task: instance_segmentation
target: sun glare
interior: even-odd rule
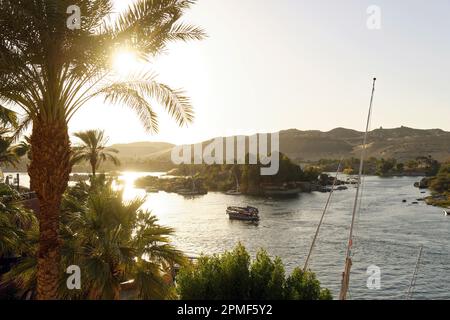
[[[113,67],[116,72],[121,75],[125,75],[131,72],[136,70],[138,68],[139,62],[136,56],[133,52],[124,50],[116,53],[113,59]]]

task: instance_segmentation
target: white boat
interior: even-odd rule
[[[231,191],[227,191],[226,194],[226,195],[237,196],[242,195],[242,193],[240,191],[236,190],[229,190]]]
[[[235,176],[236,184],[236,189],[227,191],[226,194],[227,195],[234,196],[238,196],[243,194],[240,192],[240,188],[239,181],[237,176]]]

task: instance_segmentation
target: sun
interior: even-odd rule
[[[131,72],[136,71],[139,66],[139,62],[137,57],[135,53],[131,51],[127,50],[120,50],[114,55],[113,60],[113,67],[114,71],[118,73],[120,75],[126,75],[130,73]]]
[[[115,0],[114,3],[114,7],[117,12],[121,12],[129,8],[129,6],[135,2],[135,0]]]

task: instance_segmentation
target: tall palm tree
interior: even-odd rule
[[[130,72],[126,77],[119,77],[115,74],[111,63],[116,52],[122,48],[134,52],[139,59],[149,64],[153,58],[165,50],[169,42],[180,40],[184,41],[204,38],[204,32],[199,28],[179,22],[183,14],[196,0],[138,0],[123,12],[114,15],[113,0],[76,0],[81,12],[80,29],[68,28],[68,8],[75,3],[71,0],[1,0],[0,5],[0,20],[2,24],[0,30],[0,104],[9,109],[14,106],[22,110],[28,123],[32,124],[30,162],[29,171],[31,188],[36,192],[40,204],[38,266],[38,299],[57,299],[58,278],[62,275],[60,266],[59,215],[62,196],[68,184],[71,167],[70,161],[71,153],[68,125],[74,114],[90,100],[102,95],[107,103],[126,105],[136,112],[148,131],[157,131],[157,119],[152,102],[157,101],[175,118],[179,125],[186,125],[193,120],[193,112],[189,99],[180,91],[158,82],[151,71]]]
[[[119,166],[121,161],[113,154],[117,154],[119,151],[115,149],[106,147],[108,140],[103,131],[99,130],[89,130],[87,131],[75,133],[74,136],[78,138],[82,141],[82,145],[74,147],[73,150],[72,164],[76,164],[83,161],[86,161],[90,163],[93,177],[95,178],[97,169],[99,168],[100,164],[107,161],[111,161],[114,165]]]

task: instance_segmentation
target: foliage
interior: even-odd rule
[[[450,163],[447,163],[442,165],[437,175],[431,182],[430,186],[431,190],[432,190],[439,193],[450,193]]]
[[[255,260],[251,261],[250,257],[245,248],[240,243],[234,250],[221,255],[203,256],[196,262],[181,269],[177,277],[177,291],[183,300],[289,300],[308,300],[331,299],[331,293],[326,289],[321,289],[320,284],[313,273],[309,271],[304,272],[298,268],[286,279],[284,266],[280,258],[272,259],[263,249],[258,252]]]
[[[171,246],[169,237],[174,231],[170,228],[160,226],[156,218],[148,212],[140,209],[144,199],[137,199],[123,203],[121,192],[113,190],[110,183],[105,181],[103,176],[99,176],[91,187],[85,183],[80,183],[66,192],[62,206],[62,221],[60,233],[63,244],[62,249],[62,266],[79,265],[82,271],[82,291],[68,291],[65,283],[66,279],[62,277],[60,287],[60,297],[74,299],[119,299],[122,283],[133,279],[138,299],[161,299],[170,297],[172,293],[171,284],[166,278],[174,264],[185,264],[185,258],[182,253]],[[38,234],[36,225],[27,232],[29,245],[19,264],[3,277],[5,282],[13,283],[25,291],[34,289],[36,285],[36,258]]]
[[[19,196],[16,190],[5,184],[0,184],[0,257],[5,257],[9,255],[15,255],[20,254],[26,249],[27,245],[25,238],[26,229],[37,225],[37,221],[33,213],[23,208],[15,203]]]
[[[102,163],[108,161],[112,162],[115,166],[119,166],[120,162],[116,155],[119,152],[115,149],[106,147],[108,139],[105,135],[104,131],[98,130],[89,130],[87,131],[75,133],[74,135],[81,140],[81,144],[73,148],[72,164],[76,164],[82,162],[88,162],[91,166],[92,173],[95,177],[96,172],[101,164]]]
[[[175,90],[164,84],[157,82],[153,73],[148,70],[130,73],[125,79],[115,74],[111,62],[121,48],[135,53],[140,60],[147,62],[165,50],[168,43],[180,40],[185,41],[204,38],[205,34],[200,28],[181,22],[180,18],[194,1],[188,0],[179,0],[137,1],[126,10],[118,15],[111,15],[114,9],[112,0],[81,0],[76,3],[83,13],[79,31],[67,28],[67,8],[74,4],[68,0],[26,1],[5,0],[0,2],[0,17],[3,27],[1,31],[0,88],[0,102],[17,106],[33,121],[41,119],[69,121],[74,113],[89,100],[102,95],[110,103],[124,104],[135,110],[147,130],[154,131],[158,130],[156,115],[148,99],[154,98],[163,105],[180,124],[185,124],[192,120],[192,109],[189,101],[180,90]],[[7,105],[0,105],[0,117],[8,119],[10,110]]]
[[[382,176],[389,175],[387,174],[393,173],[393,172],[397,165],[397,160],[393,159],[386,159],[386,160],[382,158],[382,159],[377,162],[377,175]]]
[[[430,156],[427,157],[419,157],[415,159],[402,162],[396,159],[388,159],[371,157],[365,160],[364,167],[364,173],[366,174],[382,176],[408,175],[418,175],[435,176],[441,164]],[[342,163],[343,173],[348,174],[356,174],[359,170],[360,159],[353,158],[344,159]],[[334,172],[337,170],[340,160],[322,159],[315,164],[324,172]]]
[[[79,28],[68,27],[68,8],[74,5],[73,0],[1,0],[0,5],[0,116],[13,109],[19,110],[24,118],[21,130],[32,124],[30,163],[28,170],[32,189],[36,192],[42,208],[47,208],[41,214],[39,255],[46,258],[39,260],[39,299],[56,299],[56,294],[60,248],[58,237],[61,198],[67,186],[70,170],[70,144],[68,136],[68,124],[80,109],[94,99],[103,97],[108,104],[126,106],[136,113],[146,130],[150,132],[158,132],[158,121],[154,104],[160,104],[181,127],[193,121],[193,110],[190,100],[182,90],[176,89],[158,81],[151,68],[154,58],[164,52],[170,43],[178,41],[199,40],[206,36],[202,29],[182,22],[183,15],[196,0],[135,0],[122,12],[114,12],[114,0],[76,0],[81,13]],[[122,52],[128,52],[135,56],[145,67],[122,74],[113,68],[113,61]]]
[[[280,184],[301,181],[312,181],[317,179],[317,171],[311,168],[308,172],[304,173],[300,166],[296,165],[284,154],[280,154],[280,159],[279,170],[277,174],[272,176],[262,176],[261,173],[262,164],[257,164],[253,165],[249,164],[249,155],[247,155],[246,165],[180,165],[177,171],[179,176],[186,176],[193,177],[196,181],[197,186],[206,188],[211,191],[228,191],[235,188],[238,182],[241,192],[251,194],[259,194],[261,191],[261,184]]]
[[[0,136],[0,166],[5,166],[10,165],[8,166],[16,167],[19,162],[20,158],[25,155],[25,151],[21,149],[20,145],[13,145],[14,138],[6,136]]]

